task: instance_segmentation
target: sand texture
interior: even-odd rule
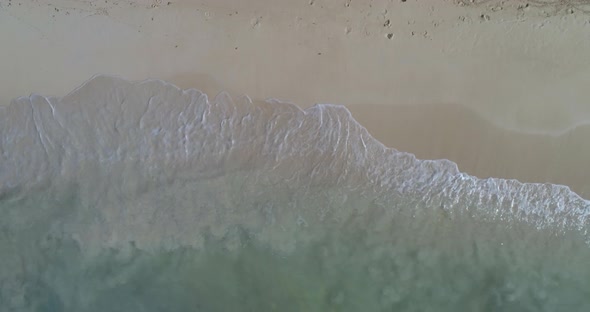
[[[587,159],[590,152],[585,141],[590,115],[590,16],[583,1],[449,1],[261,0],[243,1],[215,0],[73,1],[0,0],[0,103],[6,105],[14,98],[32,92],[61,96],[93,75],[99,73],[113,74],[130,79],[160,78],[185,88],[196,87],[212,96],[224,89],[234,95],[248,94],[254,100],[276,98],[306,107],[316,103],[346,104],[354,115],[377,139],[396,149],[413,153],[424,159],[447,158],[457,163],[461,170],[482,177],[516,178],[522,181],[566,184],[586,198],[590,197]]]

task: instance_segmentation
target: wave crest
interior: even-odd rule
[[[19,189],[28,189],[54,181],[84,181],[80,166],[94,163],[107,170],[123,163],[140,175],[171,179],[199,179],[218,176],[231,172],[257,169],[270,172],[294,188],[331,184],[365,192],[375,192],[386,201],[398,196],[407,196],[452,211],[461,206],[465,209],[486,209],[485,213],[500,218],[520,218],[540,226],[585,229],[588,223],[588,203],[564,186],[545,184],[524,184],[514,180],[480,179],[460,173],[455,163],[445,160],[418,160],[413,155],[387,148],[371,136],[351,115],[344,106],[318,104],[303,111],[294,105],[274,100],[253,103],[247,96],[235,101],[227,93],[220,93],[212,102],[201,92],[194,89],[184,90],[160,80],[133,82],[111,76],[98,75],[94,77],[70,94],[62,98],[35,95],[19,98],[0,111],[1,195]],[[125,184],[125,173],[114,170],[110,174],[118,175],[117,183]]]

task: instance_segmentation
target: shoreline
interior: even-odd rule
[[[224,90],[233,95],[248,94],[254,101],[273,97],[306,108],[317,103],[333,103],[347,106],[357,120],[385,145],[413,154],[422,159],[448,159],[457,163],[461,170],[479,177],[514,178],[524,182],[565,184],[584,197],[590,197],[590,187],[582,174],[590,168],[583,160],[590,159],[590,147],[585,147],[590,131],[590,89],[586,87],[590,80],[590,40],[580,40],[590,34],[590,15],[578,9],[524,6],[525,1],[491,1],[461,6],[459,1],[424,2],[420,1],[393,2],[382,0],[367,2],[329,0],[296,2],[283,0],[272,6],[265,0],[253,0],[243,4],[225,0],[207,0],[199,2],[180,0],[167,2],[151,0],[121,2],[109,0],[92,6],[87,3],[58,0],[43,4],[28,0],[7,2],[0,0],[0,41],[6,43],[0,63],[0,105],[6,105],[14,98],[31,93],[60,96],[95,74],[103,73],[117,75],[130,80],[141,80],[151,77],[168,81],[184,89],[195,87],[212,96]]]

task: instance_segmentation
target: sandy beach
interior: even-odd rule
[[[590,9],[589,0],[105,0],[0,0],[0,310],[25,312],[182,311],[343,311],[590,311],[590,181],[588,177],[590,153]]]
[[[461,170],[479,177],[513,178],[526,182],[566,184],[585,198],[590,198],[588,131],[590,88],[590,16],[580,4],[544,4],[540,1],[384,1],[327,0],[277,1],[259,0],[245,1],[213,0],[191,1],[89,1],[57,0],[44,3],[28,0],[0,0],[0,103],[6,105],[14,98],[32,93],[63,96],[96,73],[114,74],[129,79],[161,78],[184,88],[197,88],[212,96],[223,90],[237,96],[246,94],[255,100],[275,98],[308,107],[316,103],[343,104],[380,141],[399,150],[413,153],[424,159],[446,158],[456,162]]]

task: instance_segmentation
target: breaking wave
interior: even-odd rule
[[[317,105],[305,110],[281,101],[253,102],[246,97],[236,100],[223,93],[211,100],[195,89],[183,90],[160,80],[133,82],[110,76],[96,76],[63,98],[34,95],[14,100],[9,106],[0,107],[0,308],[7,311],[309,311],[430,311],[558,311],[586,311],[590,306],[590,280],[588,235],[590,204],[563,185],[526,184],[513,180],[476,178],[460,172],[455,164],[446,160],[418,160],[412,155],[388,148],[370,136],[342,105]]]

